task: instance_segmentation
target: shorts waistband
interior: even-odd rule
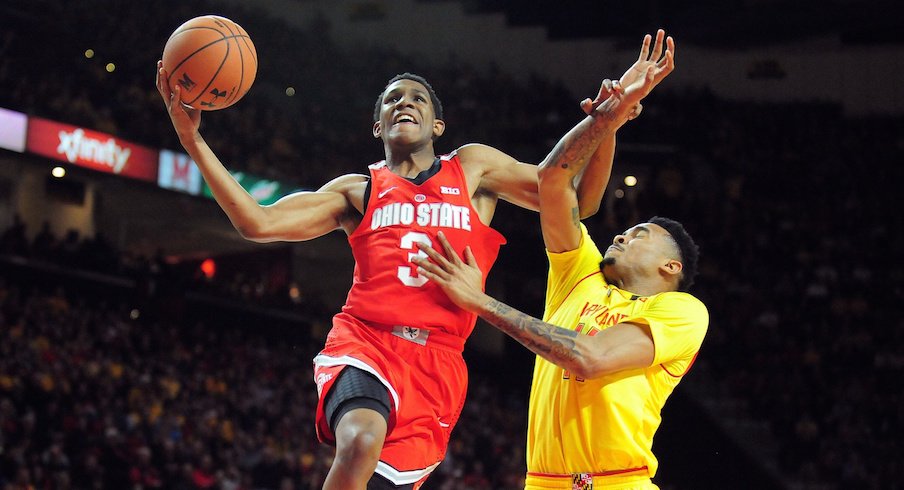
[[[527,477],[554,478],[562,478],[571,479],[578,475],[586,475],[593,478],[600,477],[631,476],[643,476],[648,475],[648,466],[642,466],[642,467],[595,472],[581,473],[562,474],[535,472],[527,472]]]
[[[437,348],[459,354],[463,352],[466,339],[461,337],[437,330],[432,330],[425,327],[413,327],[402,325],[385,325],[373,323],[368,323],[367,325],[376,329],[387,332],[404,340],[427,347],[433,348]]]
[[[527,488],[533,490],[591,488],[596,490],[623,489],[629,488],[650,490],[659,488],[651,482],[649,473],[646,467],[628,469],[593,473],[556,474],[528,472],[525,483]]]

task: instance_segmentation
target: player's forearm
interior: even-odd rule
[[[488,296],[485,301],[475,310],[479,316],[520,343],[531,351],[556,365],[579,375],[584,372],[587,357],[584,352],[586,348],[580,337],[579,332],[562,328],[526,314]]]
[[[613,132],[604,138],[591,157],[589,163],[578,177],[576,186],[581,219],[594,215],[599,210],[602,199],[610,178],[613,165],[616,143],[615,133]]]
[[[608,111],[608,105],[604,103],[595,111],[594,115],[585,118],[562,137],[540,165],[539,171],[541,179],[550,177],[554,175],[559,178],[573,181],[581,174],[604,139],[613,137],[618,127],[614,113]]]

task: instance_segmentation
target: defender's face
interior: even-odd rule
[[[441,135],[444,128],[444,122],[435,118],[435,111],[427,89],[421,84],[413,80],[403,79],[390,84],[384,91],[381,104],[379,121],[374,124],[373,135],[393,144],[407,145],[428,142]]]
[[[654,271],[671,258],[673,247],[671,236],[665,229],[658,225],[650,223],[643,223],[633,227],[621,234],[615,236],[612,244],[605,250],[603,263],[622,271],[641,270]]]

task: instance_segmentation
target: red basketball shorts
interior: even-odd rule
[[[324,401],[339,373],[345,366],[352,366],[373,374],[389,390],[391,407],[387,434],[376,472],[397,485],[422,482],[444,458],[451,432],[461,413],[467,390],[467,369],[461,354],[465,339],[440,332],[405,327],[367,324],[345,313],[335,315],[324,349],[314,358],[314,377],[319,397],[316,416],[317,437],[323,442],[334,445],[335,441],[324,412]]]

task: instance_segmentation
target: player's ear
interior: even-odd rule
[[[373,128],[373,136],[378,139],[380,138],[382,133],[381,126],[379,121],[378,121],[374,123]]]
[[[439,137],[444,133],[445,125],[444,121],[440,119],[434,119],[433,130],[433,138],[435,139]]]
[[[680,275],[683,269],[683,264],[679,261],[675,259],[669,259],[660,266],[660,272],[667,275],[676,277]]]

